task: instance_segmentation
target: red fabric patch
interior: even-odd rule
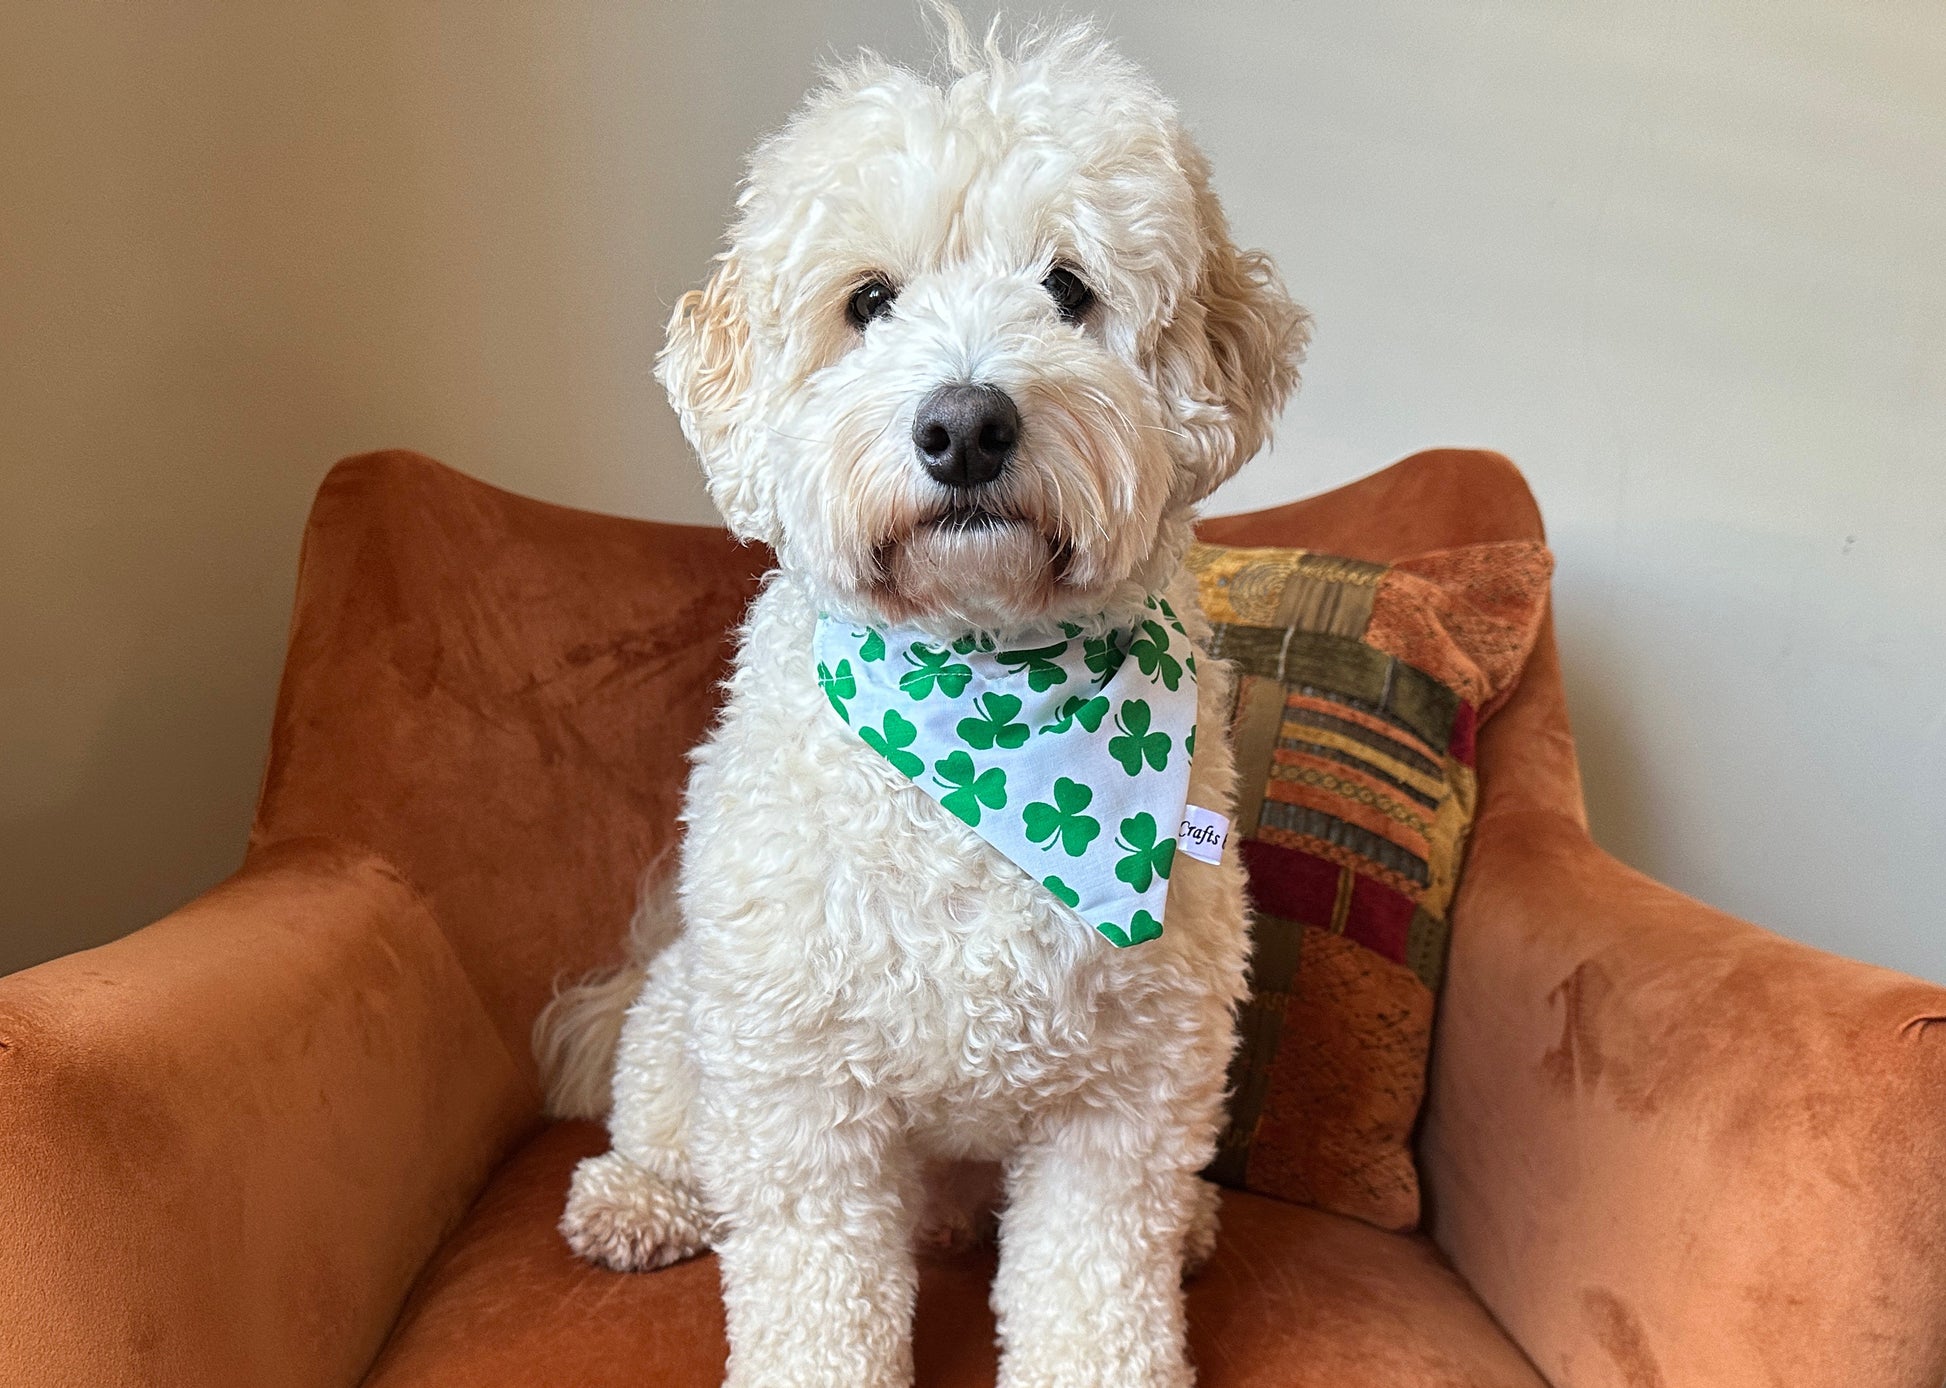
[[[1478,717],[1474,706],[1462,700],[1456,710],[1449,739],[1448,754],[1461,763],[1470,767],[1474,766],[1476,761],[1476,740]]]
[[[1415,910],[1413,901],[1399,892],[1361,875],[1355,875],[1344,932],[1345,936],[1396,963],[1405,963],[1410,927]]]
[[[1251,898],[1259,909],[1275,916],[1328,929],[1332,919],[1342,869],[1339,865],[1301,851],[1253,839],[1240,840],[1240,849],[1249,881]]]

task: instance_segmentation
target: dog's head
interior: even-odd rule
[[[1084,27],[1026,37],[1012,57],[969,43],[956,15],[946,10],[947,56],[957,76],[945,87],[870,57],[831,78],[753,157],[726,252],[710,282],[677,304],[658,369],[726,520],[739,536],[768,543],[836,609],[867,619],[1004,630],[1111,611],[1166,579],[1188,538],[1191,509],[1257,450],[1294,382],[1308,327],[1266,257],[1233,244],[1204,159],[1153,85]]]

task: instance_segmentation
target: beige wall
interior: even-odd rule
[[[1312,371],[1278,446],[1221,499],[1235,509],[1313,491],[1431,442],[1491,444],[1526,465],[1548,510],[1561,559],[1560,612],[1598,833],[1623,856],[1706,897],[1820,944],[1946,978],[1946,306],[1945,245],[1946,15],[1936,4],[1510,3],[1148,4],[1102,5],[1125,45],[1154,67],[1210,144],[1239,230],[1273,250],[1320,320]],[[699,275],[728,206],[739,152],[790,108],[817,58],[868,42],[911,55],[919,28],[908,3],[627,3],[87,4],[47,0],[0,7],[0,969],[113,936],[167,909],[235,865],[259,772],[304,506],[332,458],[376,446],[410,444],[511,488],[580,505],[695,521],[709,512],[648,370],[668,302]]]

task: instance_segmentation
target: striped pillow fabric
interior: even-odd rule
[[[1223,1183],[1332,1210],[1393,1230],[1416,1226],[1421,1202],[1409,1141],[1423,1097],[1434,1004],[1446,955],[1448,917],[1476,804],[1474,737],[1480,722],[1510,694],[1537,636],[1545,609],[1552,557],[1538,541],[1467,546],[1384,565],[1294,550],[1195,545],[1189,557],[1213,631],[1209,654],[1234,661],[1239,675],[1234,727],[1239,773],[1238,838],[1253,900],[1251,994],[1240,1017],[1230,1125],[1208,1174]]]

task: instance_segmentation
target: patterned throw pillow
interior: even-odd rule
[[[1446,954],[1449,913],[1476,804],[1475,735],[1480,722],[1509,695],[1535,642],[1544,612],[1553,559],[1542,543],[1522,541],[1468,546],[1383,565],[1289,549],[1246,549],[1197,544],[1188,555],[1213,632],[1210,653],[1236,662],[1239,677],[1234,726],[1240,776],[1235,828],[1254,903],[1251,995],[1240,1016],[1241,1043],[1231,1070],[1231,1122],[1208,1174],[1221,1182],[1405,1230],[1418,1224],[1420,1199],[1409,1141],[1423,1097],[1435,999]]]

